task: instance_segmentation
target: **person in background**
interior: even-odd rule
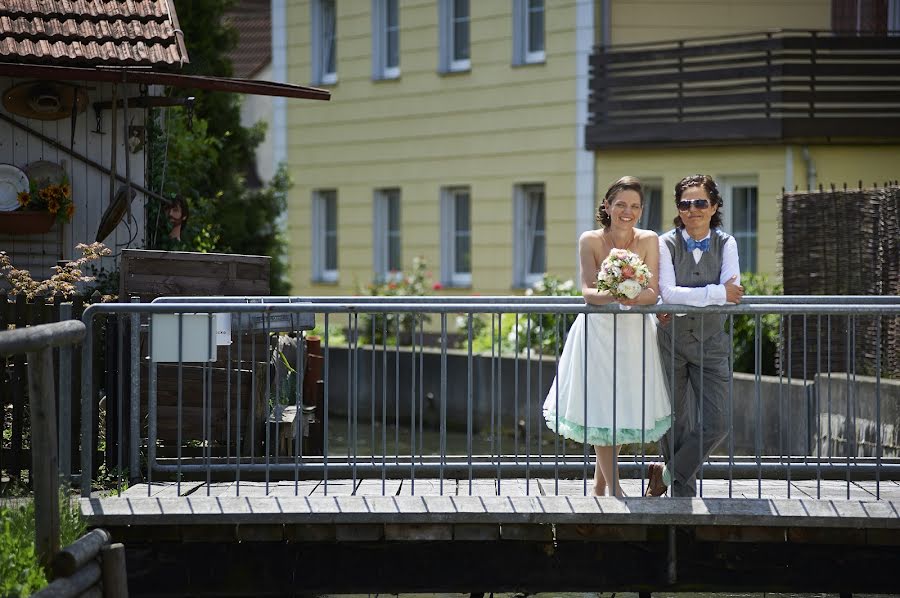
[[[189,215],[189,211],[187,203],[183,196],[177,195],[167,204],[165,209],[168,220],[171,227],[169,234],[169,240],[181,241],[182,228],[186,225]]]

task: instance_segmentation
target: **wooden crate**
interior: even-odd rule
[[[209,430],[203,429],[206,424],[203,415],[204,399],[203,366],[192,364],[182,364],[181,442],[209,440],[219,446],[225,445],[229,436],[234,447],[238,431],[241,431],[244,447],[249,441],[252,426],[255,431],[254,437],[258,440],[262,438],[267,413],[265,396],[266,384],[266,369],[260,368],[255,369],[255,394],[253,385],[254,369],[230,370],[220,367],[212,367],[210,401],[208,406]],[[162,363],[157,365],[157,439],[168,445],[177,442],[178,392],[178,364]],[[147,365],[142,367],[141,416],[144,437],[148,436]],[[226,374],[229,370],[231,374],[230,397],[228,396]],[[231,429],[229,434],[227,427],[228,406],[230,401]],[[238,413],[238,395],[242,410]],[[240,381],[240,395],[237,390]]]
[[[122,250],[120,268],[120,300],[128,301],[130,297],[140,297],[141,302],[149,302],[160,296],[264,296],[270,293],[269,278],[271,257],[260,256],[131,249]],[[229,434],[233,444],[239,424],[246,443],[249,439],[251,422],[249,409],[254,406],[257,431],[264,429],[266,413],[264,396],[266,368],[264,364],[268,357],[265,335],[242,335],[241,339],[233,338],[232,363],[227,363],[227,347],[218,347],[217,358],[212,370],[211,441],[216,444],[224,444]],[[183,443],[205,439],[208,433],[204,430],[202,366],[185,363],[182,374],[182,418],[181,437]],[[157,365],[157,437],[168,445],[177,441],[177,395],[178,391],[177,364],[163,363]],[[230,434],[226,428],[226,374],[232,372],[232,392],[231,401],[232,427]],[[141,406],[146,436],[147,394],[147,368],[142,367]],[[251,344],[256,346],[256,396],[252,398]],[[241,403],[240,425],[237,417],[237,378],[241,379]],[[237,345],[240,341],[242,348],[242,362],[237,372]],[[142,335],[142,355],[146,355],[146,335]]]
[[[159,296],[201,296],[216,295],[233,296],[250,295],[261,296],[268,295],[270,291],[269,277],[271,258],[267,256],[260,256],[150,250],[126,249],[122,251],[120,270],[120,299],[126,302],[128,297],[139,296],[142,302],[148,302]]]

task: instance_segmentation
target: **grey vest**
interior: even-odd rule
[[[694,262],[693,252],[687,250],[680,227],[661,235],[661,241],[665,243],[672,258],[677,286],[688,287],[704,287],[709,284],[719,284],[723,260],[723,248],[730,236],[719,229],[711,229],[709,250],[703,253],[698,264]],[[702,340],[708,340],[712,335],[723,332],[726,318],[724,314],[689,314],[683,317],[675,318],[675,333],[678,338],[689,336],[701,341],[701,320],[702,322]],[[670,325],[666,326],[667,332],[671,332]]]

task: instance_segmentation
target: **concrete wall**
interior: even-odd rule
[[[828,433],[828,381],[822,378],[808,382],[772,376],[760,376],[758,393],[754,374],[735,373],[734,377],[733,406],[734,455],[816,455],[817,438],[823,437],[822,456],[828,456],[827,444],[831,442],[833,456],[845,455],[847,380],[833,373],[831,382],[831,434]],[[530,360],[508,356],[498,359],[477,355],[472,357],[471,413],[474,433],[489,434],[492,418],[499,415],[504,444],[512,453],[511,438],[516,428],[523,442],[528,428],[536,443],[539,430],[543,440],[554,437],[543,422],[541,407],[555,375],[555,361],[551,358]],[[441,357],[439,351],[427,350],[422,355],[426,374],[422,383],[423,395],[419,395],[419,354],[413,366],[413,354],[405,349],[400,350],[399,387],[397,381],[396,352],[390,348],[385,356],[378,350],[374,356],[374,386],[373,381],[373,352],[360,348],[356,363],[356,398],[351,400],[361,422],[370,421],[374,388],[376,421],[381,421],[382,408],[386,405],[389,425],[393,425],[399,402],[401,426],[408,426],[414,398],[416,402],[416,420],[423,417],[425,430],[437,431],[440,422],[441,404]],[[469,409],[468,386],[469,359],[464,351],[449,351],[447,356],[446,391],[447,429],[466,432]],[[852,393],[851,414],[856,414],[850,429],[860,455],[873,455],[875,441],[876,399],[874,379],[859,376],[850,386]],[[884,455],[898,454],[900,422],[900,381],[883,380],[881,384],[881,414]],[[331,414],[345,417],[348,409],[347,349],[330,349],[329,363],[329,402]],[[727,438],[714,454],[729,455],[730,442]],[[387,374],[387,400],[382,393],[384,370]],[[416,372],[415,396],[413,392],[413,368]]]

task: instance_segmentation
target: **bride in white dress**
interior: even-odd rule
[[[551,429],[569,439],[594,445],[597,458],[593,483],[593,495],[602,496],[609,490],[617,496],[623,496],[616,467],[620,444],[657,441],[670,426],[671,410],[658,352],[655,316],[623,312],[619,314],[579,314],[570,330],[559,362],[557,378],[553,381],[543,407],[545,420]],[[602,305],[617,302],[627,306],[656,304],[658,295],[659,263],[658,235],[654,232],[635,228],[643,208],[643,191],[638,178],[625,176],[610,187],[597,211],[597,220],[602,227],[582,234],[579,240],[582,293],[587,304]],[[627,249],[639,255],[652,273],[651,284],[632,300],[620,300],[596,289],[596,273],[612,248]]]

